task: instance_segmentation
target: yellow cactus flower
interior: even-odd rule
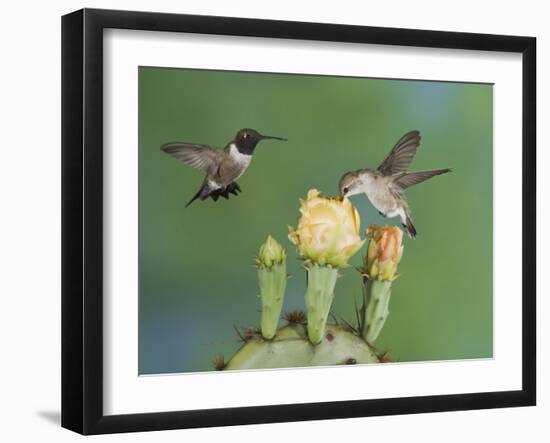
[[[391,227],[387,224],[383,226],[371,225],[367,230],[367,234],[371,239],[369,244],[363,272],[367,274],[369,278],[387,281],[393,281],[397,276],[397,268],[403,253],[403,248],[402,241],[403,233],[399,227]]]
[[[336,268],[346,266],[348,261],[362,246],[365,242],[359,237],[360,219],[357,211],[348,199],[342,200],[338,199],[321,197],[319,190],[313,189],[308,192],[306,200],[300,200],[300,211],[301,215],[297,228],[289,227],[289,240],[297,246],[299,254],[309,262],[322,266],[328,265]]]
[[[285,263],[286,259],[286,252],[279,242],[269,235],[266,241],[259,249],[257,260],[258,265],[263,266],[270,269],[273,265]]]

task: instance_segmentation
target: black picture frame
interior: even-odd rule
[[[83,9],[64,16],[62,20],[62,426],[83,434],[94,434],[339,418],[536,405],[536,58],[536,38],[525,37],[371,27],[157,13]],[[477,393],[265,406],[105,416],[103,412],[103,196],[103,31],[108,28],[307,40],[509,52],[522,54],[523,75],[522,120],[523,187],[522,328],[522,390]]]

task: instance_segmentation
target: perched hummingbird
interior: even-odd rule
[[[413,130],[404,135],[396,144],[382,163],[376,170],[370,169],[364,169],[348,172],[341,177],[339,184],[340,196],[343,198],[358,194],[364,193],[383,217],[394,217],[399,216],[402,224],[411,238],[415,238],[417,232],[412,222],[410,209],[404,191],[408,188],[438,175],[450,172],[449,168],[414,172],[408,172],[409,167],[414,159],[421,139],[419,131]]]
[[[201,187],[191,200],[187,203],[186,207],[197,199],[204,200],[210,197],[216,202],[220,196],[228,199],[230,194],[238,195],[241,189],[236,181],[243,175],[249,166],[257,144],[262,140],[270,139],[288,141],[286,138],[262,135],[253,129],[246,128],[238,131],[234,139],[226,145],[224,149],[217,149],[207,145],[187,143],[168,143],[161,146],[162,150],[190,166],[205,172],[206,174]]]

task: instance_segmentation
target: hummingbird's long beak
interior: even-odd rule
[[[283,141],[288,141],[288,139],[286,138],[274,136],[271,136],[261,135],[261,140],[271,139]]]

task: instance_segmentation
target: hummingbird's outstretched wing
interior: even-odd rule
[[[407,171],[415,156],[421,139],[420,132],[416,130],[413,130],[404,135],[396,144],[382,163],[377,169],[378,171],[387,176]]]
[[[171,155],[177,159],[192,167],[203,171],[211,175],[215,174],[221,159],[224,156],[223,151],[212,148],[207,145],[184,143],[168,143],[161,146],[161,150]]]
[[[424,171],[420,171],[408,173],[403,173],[397,176],[393,182],[395,184],[402,190],[406,189],[417,184],[429,179],[435,176],[446,173],[451,172],[452,169],[446,168],[444,169],[430,170]]]

